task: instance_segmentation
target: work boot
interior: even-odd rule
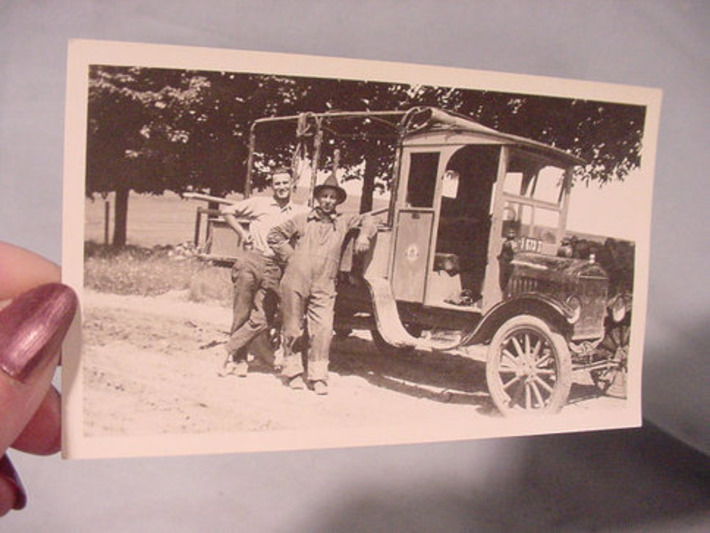
[[[232,360],[228,360],[224,362],[224,366],[222,370],[219,374],[220,377],[224,377],[228,376],[233,375],[240,377],[247,377],[248,373],[248,362],[244,360],[236,361]]]
[[[300,390],[305,389],[306,385],[300,373],[299,375],[292,377],[288,379],[288,384],[289,388],[296,390]]]
[[[318,395],[327,395],[328,393],[328,387],[327,382],[320,380],[318,380],[313,382],[313,391]]]

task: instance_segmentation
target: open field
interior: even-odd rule
[[[128,244],[149,247],[160,245],[174,245],[187,241],[191,241],[194,237],[195,217],[196,207],[202,203],[182,199],[177,195],[170,192],[160,196],[130,194],[128,217]],[[105,214],[105,202],[102,198],[98,197],[93,200],[87,199],[85,203],[85,240],[104,243]],[[111,204],[109,238],[111,238],[113,227],[113,211],[114,202],[113,195],[109,195],[107,199]]]

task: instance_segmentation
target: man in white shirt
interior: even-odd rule
[[[291,169],[279,168],[272,172],[271,179],[272,195],[268,197],[262,196],[253,196],[223,210],[223,217],[229,226],[251,245],[249,249],[242,252],[236,260],[232,269],[231,275],[234,286],[233,321],[227,346],[228,355],[221,375],[234,374],[241,377],[246,377],[248,372],[248,348],[251,342],[272,325],[278,303],[279,284],[282,273],[281,267],[277,262],[273,251],[265,241],[270,229],[308,208],[291,202],[294,185]],[[250,223],[250,233],[246,235],[238,219],[248,219]]]

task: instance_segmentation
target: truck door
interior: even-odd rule
[[[423,303],[425,294],[427,273],[429,268],[431,244],[435,219],[434,202],[440,156],[439,152],[411,152],[403,158],[403,176],[407,177],[401,185],[399,207],[396,212],[395,224],[396,230],[392,268],[392,288],[395,299],[401,301]]]
[[[434,277],[430,283],[426,301],[427,305],[437,305],[452,301],[462,310],[470,310],[482,295],[488,256],[491,216],[491,197],[498,170],[500,158],[500,145],[489,145],[471,144],[456,149],[446,163],[446,170],[442,174],[441,199],[436,237],[434,270],[441,272],[441,277]],[[447,258],[456,266],[448,273],[459,281],[450,286],[443,284],[436,292],[437,283],[433,281],[451,277],[442,271],[442,262]],[[450,288],[460,284],[459,294],[452,295]],[[495,256],[501,251],[496,249]]]

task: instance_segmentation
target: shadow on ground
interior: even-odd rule
[[[444,403],[473,405],[479,413],[494,416],[500,416],[489,395],[486,382],[485,363],[481,361],[453,353],[431,352],[412,350],[392,350],[388,352],[382,352],[369,340],[353,336],[336,340],[331,351],[330,370],[341,375],[358,375],[373,385],[416,397]],[[594,401],[602,395],[597,387],[578,379],[571,387],[568,405]]]
[[[485,366],[480,362],[456,354],[408,350],[384,352],[377,349],[372,341],[355,337],[349,337],[335,342],[331,351],[330,370],[341,375],[358,375],[373,385],[416,397],[444,403],[475,405],[481,413],[488,414],[496,412],[488,394],[485,379]]]

